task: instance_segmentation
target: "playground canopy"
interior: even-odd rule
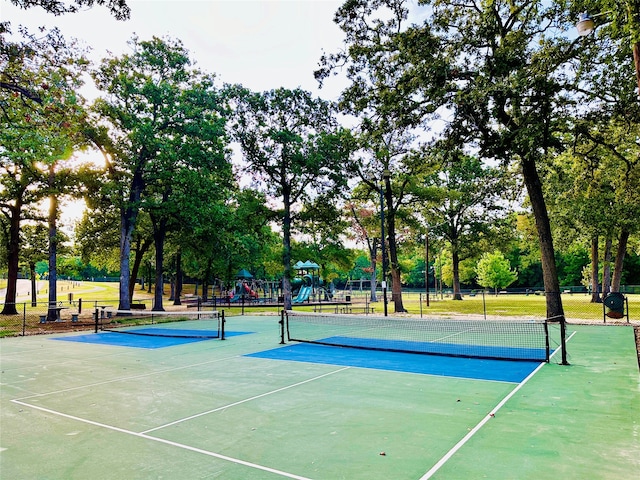
[[[314,262],[308,260],[305,262],[298,261],[293,267],[297,270],[317,270],[321,267],[320,266]]]
[[[236,274],[236,278],[243,279],[249,279],[253,278],[253,274],[252,276],[246,269],[242,269]]]

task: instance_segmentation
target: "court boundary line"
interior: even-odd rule
[[[272,473],[297,480],[311,480],[311,479],[250,462],[191,446],[149,435],[98,422],[93,421],[54,410],[20,401],[16,399],[10,401],[16,404],[31,408],[72,420],[77,421],[98,427],[114,431],[136,437],[161,443],[186,450],[227,461],[233,463]]]
[[[494,418],[496,413],[536,374],[548,363],[542,362],[521,382],[509,393],[472,429],[459,441],[433,466],[418,480],[429,480],[443,466],[490,420]],[[550,357],[551,360],[562,348],[557,348]],[[568,342],[576,333],[575,330],[567,339]]]
[[[261,398],[293,388],[343,371],[350,369],[351,367],[347,366],[330,372],[286,386],[267,392],[222,406],[181,419],[162,425],[140,432],[144,434],[155,431],[187,421],[213,413]]]
[[[228,408],[292,388],[350,369],[352,367],[344,367],[308,379],[230,404],[167,424],[140,432],[130,430],[68,414],[63,412],[28,403],[23,400],[43,396],[49,394],[41,394],[29,396],[22,399],[12,399],[11,402],[22,406],[83,423],[110,430],[136,437],[157,442],[212,457],[232,463],[271,473],[296,480],[313,480],[309,478],[240,459],[154,436],[147,434],[150,432],[224,409]],[[81,388],[86,388],[86,386],[54,392],[60,393]],[[112,383],[110,382],[102,382],[95,385],[103,383]]]
[[[235,358],[241,358],[243,355],[234,355],[224,358],[177,367],[169,368],[152,372],[122,377],[114,379],[78,386],[68,388],[44,393],[32,394],[15,400],[25,400],[68,392],[117,382],[138,379],[169,372],[177,371],[223,361]]]

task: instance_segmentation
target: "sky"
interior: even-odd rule
[[[36,33],[39,27],[58,27],[66,38],[75,38],[91,49],[90,58],[97,63],[106,56],[117,55],[131,51],[127,43],[135,34],[143,41],[155,36],[179,39],[190,52],[190,57],[201,70],[216,75],[220,86],[224,83],[238,83],[255,91],[262,91],[283,87],[292,89],[300,87],[328,100],[335,100],[346,85],[345,80],[328,79],[321,90],[313,76],[323,52],[331,53],[339,50],[342,44],[343,34],[333,20],[333,16],[343,1],[323,0],[126,0],[132,12],[128,21],[115,21],[106,8],[97,6],[80,12],[56,17],[39,8],[19,9],[6,0],[0,0],[0,21],[11,21],[13,33],[19,24]],[[62,206],[62,225],[70,226],[79,219],[83,210],[83,203],[69,202]],[[98,93],[90,84],[81,91],[86,98],[91,99]]]
[[[333,22],[333,15],[343,2],[332,0],[128,0],[132,17],[126,21],[116,21],[105,8],[96,6],[78,13],[55,17],[38,7],[25,10],[18,9],[7,0],[0,0],[0,19],[11,21],[14,32],[18,23],[27,26],[33,31],[41,26],[58,26],[65,37],[76,38],[92,48],[91,58],[97,61],[110,52],[117,55],[129,51],[127,43],[136,33],[143,41],[154,36],[168,36],[182,41],[198,67],[207,72],[216,74],[221,83],[240,83],[253,90],[260,91],[281,87],[292,88],[300,87],[328,99],[336,99],[341,86],[319,90],[313,75],[323,51],[336,52],[342,44],[342,32]]]

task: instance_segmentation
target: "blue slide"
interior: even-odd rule
[[[307,300],[311,294],[312,288],[311,286],[302,286],[299,291],[297,296],[294,300],[293,298],[293,303],[301,303]]]

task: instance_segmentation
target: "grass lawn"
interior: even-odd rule
[[[466,315],[494,317],[516,317],[541,319],[546,318],[546,304],[544,295],[506,294],[495,295],[491,294],[464,295],[463,300],[454,300],[450,297],[431,296],[428,307],[423,294],[416,292],[403,292],[403,304],[410,314],[428,316],[445,316]],[[93,305],[103,304],[117,307],[119,294],[119,284],[115,282],[82,282],[59,280],[57,298],[59,302],[66,302],[71,293],[74,301],[81,299],[89,309]],[[603,304],[591,303],[591,295],[580,293],[561,295],[566,317],[570,321],[603,321]],[[640,320],[640,295],[627,295],[631,320]],[[145,301],[148,309],[154,295],[136,285],[134,292],[134,301]],[[48,301],[48,285],[46,281],[38,281],[38,303]],[[34,308],[42,309],[42,305],[30,307],[31,293],[24,290],[18,293],[17,303],[26,303],[27,310]],[[351,292],[352,302],[357,303],[365,303],[368,298],[367,292]],[[380,294],[377,303],[372,304],[377,315],[383,312],[383,304]],[[168,307],[174,303],[167,298],[170,288],[166,285],[163,306]],[[184,285],[184,294],[193,294],[194,285]],[[388,312],[392,314],[395,307],[388,293]],[[257,313],[261,311],[260,307],[252,307],[251,311]],[[263,310],[273,313],[275,308],[271,306]]]
[[[449,296],[430,298],[429,306],[426,305],[425,295],[414,292],[405,292],[403,296],[403,306],[412,314],[425,316],[440,316],[469,315],[477,316],[498,317],[506,316],[539,319],[546,319],[546,300],[543,295],[509,294],[493,294],[465,295],[462,300],[454,300]],[[562,300],[566,318],[570,321],[603,321],[603,305],[599,303],[591,303],[591,295],[582,293],[562,294]],[[631,320],[640,320],[640,295],[627,295]],[[380,294],[377,303],[373,303],[376,315],[384,310]],[[388,313],[394,312],[394,306],[389,294],[388,299]],[[355,302],[364,302],[364,295],[351,295]]]

